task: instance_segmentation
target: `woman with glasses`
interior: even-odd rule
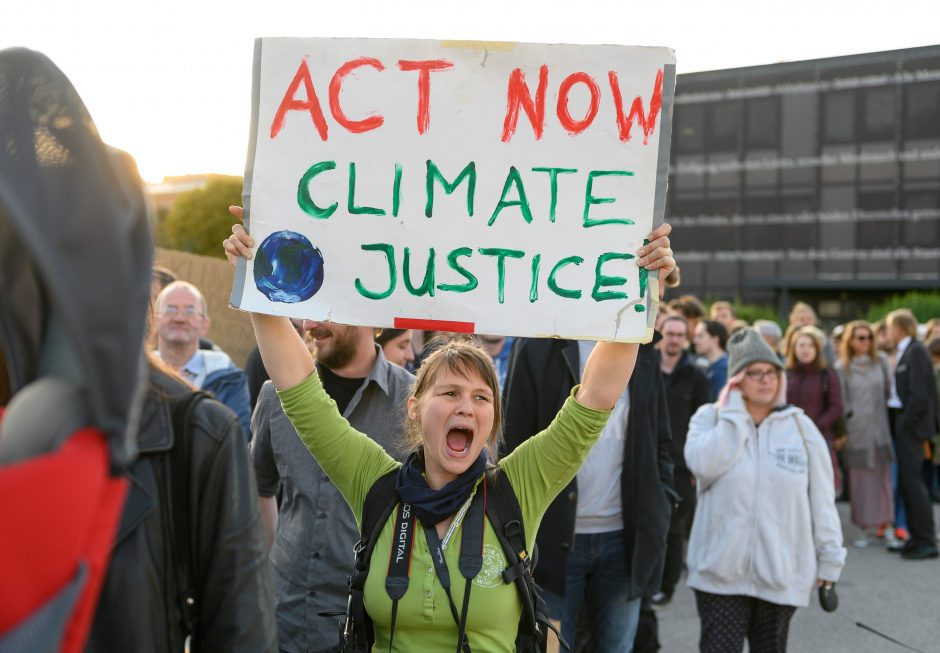
[[[751,653],[785,652],[790,621],[797,607],[806,606],[813,588],[838,581],[845,559],[840,522],[834,500],[833,477],[828,445],[811,419],[798,407],[786,405],[786,381],[780,360],[755,330],[745,327],[728,340],[729,378],[716,403],[703,405],[692,418],[684,451],[687,466],[696,478],[698,501],[688,552],[688,584],[694,589],[701,626],[699,649],[704,653],[742,651],[746,638]]]
[[[871,531],[889,526],[894,519],[891,465],[894,459],[886,403],[890,393],[890,375],[887,359],[875,349],[873,328],[866,321],[853,321],[846,326],[839,347],[839,358],[835,366],[840,378],[848,438],[844,453],[844,461],[849,473],[849,480],[852,522],[862,531],[862,536],[852,543],[858,547],[868,546]]]

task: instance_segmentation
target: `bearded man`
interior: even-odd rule
[[[252,452],[277,604],[276,612],[280,650],[295,653],[338,651],[338,622],[342,617],[326,617],[319,613],[345,613],[348,576],[353,572],[353,547],[360,537],[355,519],[346,502],[306,448],[283,411],[271,381],[262,387],[252,419]],[[374,339],[374,329],[324,322],[304,321],[303,329],[312,337],[317,371],[327,392],[353,427],[371,437],[395,457],[400,457],[400,433],[407,399],[414,377],[404,369],[388,362]]]

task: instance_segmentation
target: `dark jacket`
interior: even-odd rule
[[[800,365],[787,371],[787,402],[801,408],[810,418],[828,441],[833,439],[833,426],[837,419],[843,415],[843,405],[838,377],[832,369],[828,368],[822,370],[804,365]],[[828,397],[824,396],[823,387],[823,375],[828,376]]]
[[[938,394],[930,356],[923,344],[912,339],[897,362],[895,376],[897,393],[902,403],[902,409],[897,421],[898,433],[904,432],[917,439],[925,440],[930,438],[940,430],[940,411],[938,411]]]
[[[672,509],[677,497],[672,485],[673,469],[669,453],[670,441],[668,415],[657,353],[651,344],[641,346],[635,370],[630,381],[630,405],[621,484],[625,550],[630,576],[629,599],[635,598],[659,588]],[[579,378],[579,352],[577,342],[551,339],[532,339],[519,342],[511,357],[504,396],[506,427],[506,450],[510,451],[527,439],[543,430],[554,418]],[[567,557],[573,545],[577,502],[576,478],[549,506],[537,535],[539,558],[535,574],[537,581],[547,590],[563,596],[565,590],[565,570]]]
[[[194,651],[275,651],[277,646],[273,608],[274,602],[263,541],[256,485],[237,418],[229,409],[214,400],[202,399],[192,412],[189,444],[191,513],[187,522],[195,538],[195,582],[200,633],[194,640]],[[139,435],[140,459],[129,469],[130,489],[116,537],[112,557],[87,646],[87,652],[122,651],[176,653],[183,651],[183,632],[171,537],[166,532],[172,523],[166,507],[169,490],[169,453],[174,441],[170,397],[180,398],[190,391],[184,384],[162,373],[151,371],[149,388],[142,409]]]
[[[687,350],[681,356],[671,374],[663,376],[671,434],[670,454],[676,468],[687,469],[683,454],[690,418],[700,406],[710,402],[712,392],[709,380],[705,372],[696,365],[692,356]]]

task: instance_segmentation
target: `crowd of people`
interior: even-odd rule
[[[786,329],[767,319],[749,325],[735,317],[732,304],[720,300],[708,309],[692,295],[661,302],[653,343],[637,347],[578,341],[502,338],[362,327],[252,315],[258,342],[243,373],[208,339],[206,304],[198,289],[162,268],[154,268],[154,363],[207,390],[215,368],[237,377],[238,392],[215,393],[236,415],[252,412],[248,437],[273,595],[272,607],[279,651],[353,651],[347,631],[343,650],[337,632],[346,625],[356,548],[367,542],[362,529],[371,489],[390,473],[402,502],[411,502],[420,524],[410,555],[410,590],[395,598],[377,572],[364,579],[361,600],[369,621],[368,645],[380,650],[442,650],[459,642],[462,650],[517,650],[524,617],[518,594],[501,579],[512,564],[486,520],[482,565],[462,593],[459,548],[446,546],[452,537],[462,536],[482,479],[500,470],[519,498],[527,550],[539,552],[531,573],[539,589],[541,651],[658,651],[657,612],[669,604],[685,571],[701,618],[700,651],[766,651],[785,651],[789,622],[796,609],[808,604],[813,587],[834,585],[846,560],[836,499],[849,500],[856,548],[880,541],[907,561],[937,557],[931,501],[936,498],[937,375],[940,371],[940,324],[932,320],[921,335],[910,311],[892,311],[880,325],[855,320],[825,334],[809,304],[796,303]],[[239,227],[225,244],[228,257],[250,256],[251,238]],[[392,513],[371,545],[387,552],[400,535]],[[669,266],[663,289],[679,274]],[[479,586],[480,599],[465,598]]]
[[[909,309],[894,310],[874,324],[859,319],[835,326],[828,334],[821,329],[814,309],[804,302],[795,303],[785,330],[773,321],[756,320],[753,327],[777,355],[786,372],[786,402],[802,409],[823,435],[829,447],[836,496],[851,503],[851,520],[858,530],[851,544],[860,548],[881,540],[889,552],[900,552],[906,560],[938,557],[930,503],[940,500],[940,455],[937,437],[937,386],[940,381],[940,318],[929,319],[922,327]],[[715,302],[709,309],[710,320],[705,318],[706,309],[697,298],[686,295],[670,301],[660,316],[660,324],[669,315],[682,315],[698,335],[690,347],[697,350],[701,343],[707,353],[698,360],[715,387],[714,375],[726,368],[717,361],[728,356],[720,344],[747,324],[735,319],[730,302]],[[915,534],[909,529],[908,510],[914,510]],[[726,376],[719,376],[718,385],[726,383]]]

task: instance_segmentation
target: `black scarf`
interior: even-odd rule
[[[430,527],[455,514],[469,497],[474,486],[485,470],[488,459],[484,449],[471,466],[452,481],[447,483],[440,490],[432,490],[423,475],[424,467],[423,457],[416,452],[408,456],[399,471],[396,483],[396,489],[402,501],[411,504],[423,526]]]

